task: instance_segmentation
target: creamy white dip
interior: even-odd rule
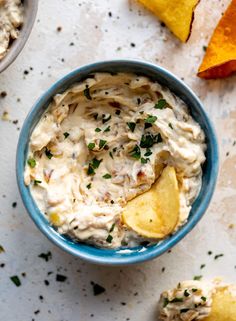
[[[7,53],[12,40],[17,39],[19,34],[19,28],[22,26],[23,22],[23,8],[22,1],[20,0],[0,0],[0,61]]]
[[[178,227],[184,223],[188,217],[192,204],[198,193],[201,186],[202,171],[201,166],[205,160],[205,139],[203,131],[190,115],[185,103],[167,89],[145,77],[122,73],[118,74],[98,73],[79,83],[75,84],[63,93],[55,96],[48,109],[33,131],[30,139],[28,161],[25,170],[25,184],[30,186],[32,195],[39,208],[58,228],[59,233],[68,234],[75,239],[93,244],[97,246],[114,248],[124,245],[135,246],[144,240],[135,233],[128,230],[121,222],[122,207],[131,199],[149,189],[158,177],[155,171],[156,164],[161,163],[175,167],[179,183],[181,206]]]
[[[162,292],[159,303],[159,319],[165,321],[195,321],[204,319],[211,314],[212,306],[212,298],[214,293],[219,289],[223,289],[229,291],[233,296],[236,295],[235,290],[235,286],[223,283],[220,279],[216,279],[211,281],[196,281],[194,280],[184,281],[178,284],[176,288]]]

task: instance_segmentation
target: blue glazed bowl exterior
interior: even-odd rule
[[[216,135],[210,120],[197,96],[181,81],[172,74],[163,68],[147,62],[130,60],[116,60],[112,61],[105,61],[87,65],[73,71],[57,82],[38,100],[29,113],[25,121],[20,134],[17,150],[16,163],[16,172],[18,185],[23,202],[29,214],[39,229],[54,243],[67,252],[75,256],[93,263],[105,265],[125,265],[138,263],[150,260],[156,258],[175,245],[194,228],[205,212],[211,200],[217,179],[218,167],[218,148]],[[197,198],[193,204],[187,223],[182,227],[173,235],[158,244],[146,247],[142,246],[130,249],[125,251],[121,249],[102,249],[81,243],[77,243],[65,236],[60,234],[52,227],[44,216],[37,207],[31,195],[29,188],[24,185],[24,170],[30,136],[35,126],[47,108],[53,96],[64,91],[71,85],[86,78],[88,74],[96,72],[128,72],[145,75],[167,87],[187,104],[193,117],[200,125],[205,132],[207,148],[206,155],[206,161],[203,167],[203,178],[201,190]]]

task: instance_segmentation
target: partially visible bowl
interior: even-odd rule
[[[17,57],[22,50],[26,43],[28,39],[34,24],[37,12],[38,6],[38,0],[23,0],[24,10],[24,20],[22,28],[20,30],[19,37],[13,41],[5,57],[1,60],[0,61],[0,73],[6,69]]]
[[[18,144],[16,160],[16,169],[18,185],[22,198],[24,204],[29,214],[39,229],[53,242],[68,253],[86,260],[93,263],[105,265],[122,265],[133,264],[146,261],[157,257],[177,244],[182,238],[188,234],[201,218],[205,212],[209,204],[212,197],[216,182],[218,170],[218,148],[216,136],[210,120],[197,96],[180,80],[163,68],[150,63],[140,61],[128,60],[116,60],[114,61],[107,61],[90,64],[73,71],[57,82],[48,90],[41,97],[35,104],[29,113],[22,128]],[[55,94],[61,93],[74,83],[83,80],[90,74],[97,72],[131,72],[145,75],[167,87],[184,101],[189,107],[190,112],[195,120],[200,124],[205,133],[207,146],[206,157],[206,161],[203,167],[203,177],[202,186],[199,194],[192,207],[187,223],[183,226],[173,235],[159,243],[151,246],[140,246],[135,248],[125,249],[102,249],[81,243],[77,243],[65,236],[60,234],[53,228],[45,217],[39,210],[31,195],[29,188],[24,183],[24,169],[27,156],[29,139],[34,128],[49,104]]]

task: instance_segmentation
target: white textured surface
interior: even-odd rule
[[[7,91],[7,97],[0,100],[0,115],[5,111],[9,112],[10,121],[0,121],[0,243],[7,252],[0,254],[0,265],[5,262],[5,267],[0,268],[0,320],[15,321],[47,320],[54,321],[120,320],[152,321],[156,320],[156,304],[160,291],[176,284],[179,280],[191,278],[195,275],[202,275],[206,277],[223,276],[227,281],[236,282],[235,257],[236,235],[235,228],[229,228],[229,224],[236,224],[235,210],[236,206],[236,146],[232,145],[236,137],[236,109],[235,76],[226,80],[206,81],[196,78],[196,72],[204,53],[202,47],[207,44],[209,37],[229,0],[213,1],[202,0],[196,11],[192,36],[187,44],[181,44],[150,14],[132,1],[122,0],[49,0],[40,0],[37,20],[30,38],[25,48],[13,65],[0,75],[0,91]],[[35,100],[57,79],[78,66],[97,60],[128,57],[144,59],[158,63],[183,78],[201,98],[216,127],[221,148],[221,166],[218,184],[214,199],[205,216],[195,229],[178,245],[172,251],[153,261],[137,266],[118,268],[98,267],[80,261],[63,252],[50,243],[36,228],[24,209],[17,189],[15,177],[15,152],[19,131],[24,119]],[[94,297],[90,281],[97,282],[106,288],[106,293]],[[23,284],[17,288],[8,278],[13,275],[19,275]],[[39,253],[52,251],[52,258],[48,263],[38,257]],[[67,282],[61,283],[55,281],[56,272],[68,276]],[[224,256],[214,261],[214,255],[224,253]],[[57,32],[57,26],[62,26],[62,32]],[[18,202],[16,208],[11,207],[14,201]],[[47,280],[51,283],[47,287],[43,280]],[[200,269],[200,264],[206,264],[206,268]],[[19,124],[12,124],[13,120],[19,120]],[[44,297],[43,302],[39,298],[39,294]],[[26,277],[21,276],[22,271],[26,273]],[[135,43],[136,47],[131,47],[130,43]],[[207,251],[212,251],[213,255],[208,255]],[[26,69],[30,74],[23,75]],[[112,11],[112,18],[107,13]],[[72,41],[75,46],[69,46]],[[54,272],[48,276],[49,271]]]

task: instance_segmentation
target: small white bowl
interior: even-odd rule
[[[24,20],[23,25],[20,31],[19,37],[15,40],[14,40],[10,46],[9,51],[6,55],[1,61],[0,59],[0,73],[3,71],[14,61],[21,51],[26,43],[33,27],[37,12],[38,6],[38,0],[23,0],[24,10]]]

